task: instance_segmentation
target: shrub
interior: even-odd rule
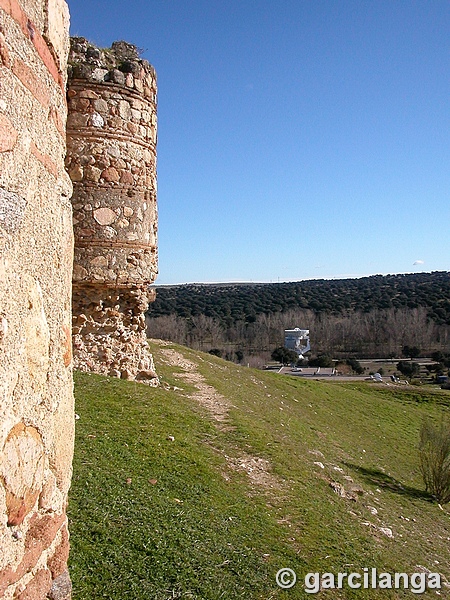
[[[221,358],[223,355],[223,350],[222,350],[218,348],[213,348],[208,351],[209,353],[210,354]]]
[[[419,357],[421,351],[418,347],[405,345],[403,348],[403,355],[408,358],[412,358],[411,359]]]
[[[405,376],[411,378],[419,374],[420,370],[419,364],[415,362],[404,361],[400,361],[397,365],[397,369]]]
[[[308,360],[304,358],[297,360],[296,365],[297,367],[301,367],[305,366],[305,367],[309,365]]]
[[[283,364],[291,364],[289,363],[295,364],[298,359],[298,355],[296,352],[285,347],[278,347],[272,352],[271,357],[274,360],[279,362]]]
[[[419,451],[420,459],[420,467],[426,489],[430,493],[442,504],[450,502],[450,423],[443,423],[438,427],[434,425],[428,419],[421,425]]]
[[[354,358],[350,358],[346,360],[346,364],[350,366],[352,370],[358,374],[362,374],[364,373],[364,369],[359,362]]]
[[[321,354],[315,358],[310,359],[308,364],[312,367],[320,367],[327,368],[335,366],[331,357],[325,354]]]

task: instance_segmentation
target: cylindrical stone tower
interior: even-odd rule
[[[157,274],[156,137],[156,73],[147,60],[141,60],[136,47],[125,42],[114,42],[110,50],[95,48],[85,38],[72,38],[69,59],[67,141],[67,169],[74,185],[72,200],[75,242],[73,285],[73,339],[75,368],[156,384],[157,379],[146,339],[145,312],[153,296],[149,289]]]

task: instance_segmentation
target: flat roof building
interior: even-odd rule
[[[285,330],[285,347],[296,352],[299,356],[299,358],[303,358],[303,355],[311,349],[310,342],[309,334],[309,330],[307,329],[294,328]]]

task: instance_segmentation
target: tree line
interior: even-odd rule
[[[418,348],[422,355],[438,351],[450,352],[450,272],[435,272],[403,275],[374,276],[355,279],[305,281],[275,284],[222,284],[218,285],[196,284],[158,287],[156,301],[150,305],[147,318],[149,336],[169,340],[198,349],[213,352],[230,360],[241,361],[257,364],[268,360],[273,349],[284,344],[284,330],[296,327],[310,330],[313,357],[325,354],[338,358],[402,356],[402,349],[407,346]]]
[[[156,301],[150,306],[149,314],[151,318],[173,314],[185,318],[203,315],[214,318],[220,322],[221,326],[227,328],[238,322],[252,323],[261,314],[273,314],[301,309],[313,311],[316,315],[324,313],[336,315],[343,315],[354,312],[368,313],[376,310],[425,308],[428,316],[434,323],[450,325],[450,272],[434,272],[399,275],[379,275],[354,279],[328,280],[315,280],[274,284],[191,284],[172,286],[156,286],[157,292]]]
[[[230,360],[249,362],[255,366],[267,361],[273,349],[284,344],[284,330],[296,327],[310,330],[312,356],[329,355],[337,359],[349,357],[363,358],[402,357],[405,347],[419,348],[422,355],[428,355],[436,351],[448,352],[450,348],[450,326],[432,321],[424,308],[374,309],[368,312],[355,311],[347,314],[317,313],[308,309],[291,309],[270,314],[259,314],[252,323],[240,319],[227,326],[217,318],[202,314],[183,318],[175,314],[153,317],[149,315],[147,320],[149,336],[168,340],[205,351],[211,351]]]

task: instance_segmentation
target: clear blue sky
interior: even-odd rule
[[[279,281],[450,269],[450,2],[445,0],[180,0],[69,0],[72,35],[81,35],[104,47],[121,38],[139,46],[158,74],[158,125],[159,283],[230,281]]]

